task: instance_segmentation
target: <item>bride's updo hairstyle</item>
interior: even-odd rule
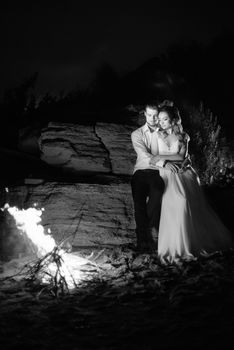
[[[172,127],[172,129],[174,133],[178,138],[181,143],[185,143],[190,140],[188,134],[183,131],[183,126],[182,126],[180,114],[178,108],[173,105],[173,101],[169,104],[165,103],[165,104],[162,103],[159,107],[159,113],[162,112],[166,112],[169,117]],[[167,130],[163,130],[159,125],[159,129],[158,131],[160,135],[164,138],[168,136]]]

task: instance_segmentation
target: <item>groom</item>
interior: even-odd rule
[[[159,168],[165,166],[164,161],[157,159],[158,151],[158,145],[157,141],[158,135],[157,131],[158,115],[158,106],[149,104],[145,106],[144,115],[147,121],[143,126],[132,132],[131,137],[134,150],[137,154],[137,158],[131,182],[133,200],[134,202],[134,212],[136,225],[137,249],[141,252],[152,252],[156,250],[156,242],[153,237],[157,239],[160,217],[162,195],[164,190],[164,182],[159,173]]]

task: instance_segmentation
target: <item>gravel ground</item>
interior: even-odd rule
[[[234,341],[234,251],[223,254],[218,252],[191,262],[184,262],[178,265],[161,265],[156,255],[138,255],[129,247],[118,248],[108,248],[91,252],[86,250],[70,253],[76,257],[89,257],[89,263],[79,267],[83,275],[76,288],[67,293],[54,295],[53,289],[37,280],[33,282],[28,279],[25,274],[18,274],[28,257],[1,263],[0,310],[0,343],[2,349],[17,349],[21,346],[25,349],[132,349],[173,349],[182,348],[227,349],[231,347]]]

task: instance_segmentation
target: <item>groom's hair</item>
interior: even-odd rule
[[[157,104],[158,103],[147,103],[145,106],[145,111],[146,109],[147,108],[159,110],[159,108]]]

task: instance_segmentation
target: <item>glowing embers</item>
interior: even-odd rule
[[[43,288],[40,290],[48,290],[55,295],[66,292],[77,287],[80,281],[90,279],[89,271],[91,266],[93,276],[94,266],[97,273],[99,269],[95,263],[86,258],[81,257],[74,253],[70,255],[62,246],[62,242],[58,245],[50,234],[45,234],[43,226],[41,224],[41,216],[44,209],[30,208],[21,210],[16,207],[10,207],[7,203],[2,210],[7,212],[14,218],[17,229],[21,235],[25,235],[34,248],[37,260],[27,264],[20,272],[27,280],[34,282],[39,282],[43,284]]]

